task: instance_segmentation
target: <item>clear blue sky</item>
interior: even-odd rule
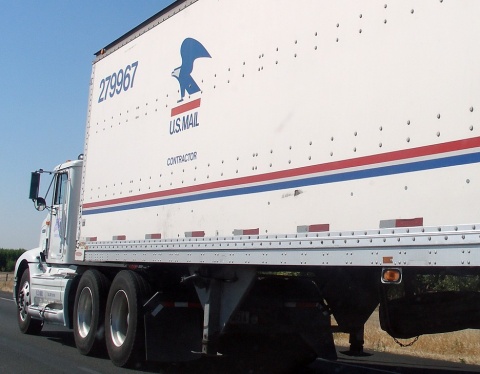
[[[137,0],[133,1],[119,0],[112,1],[84,0],[80,1],[27,0],[2,2],[0,16],[0,135],[0,248],[20,248],[29,249],[38,246],[41,223],[47,212],[37,212],[28,198],[30,173],[40,168],[51,170],[54,166],[83,152],[83,147],[89,84],[93,54],[128,31],[173,2],[173,0]]]

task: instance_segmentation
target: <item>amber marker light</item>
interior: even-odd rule
[[[382,270],[382,283],[392,283],[396,284],[401,283],[402,277],[401,269],[395,268],[388,268]]]

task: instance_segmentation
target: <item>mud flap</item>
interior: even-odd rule
[[[196,360],[201,356],[197,353],[201,351],[203,315],[203,311],[200,304],[184,303],[165,303],[161,301],[158,293],[146,303],[145,324],[146,356],[147,361],[164,362],[182,362]]]
[[[318,357],[329,360],[337,360],[337,355],[332,332],[331,327],[330,315],[324,310],[317,308],[302,309],[296,308],[291,308],[288,313],[288,315],[294,328],[309,347],[314,350],[314,351]]]

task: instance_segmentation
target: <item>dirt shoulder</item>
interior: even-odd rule
[[[417,341],[410,346],[402,347],[390,336],[380,328],[378,313],[376,310],[365,325],[365,349],[378,352],[382,352],[427,358],[467,364],[480,365],[480,357],[478,354],[480,347],[480,330],[476,330],[470,329],[447,333],[427,335],[420,336]],[[337,345],[348,347],[348,334],[339,333],[335,333],[334,338]],[[414,338],[407,340],[401,340],[402,345],[407,345],[413,342]]]
[[[15,274],[11,273],[0,272],[0,290],[2,291],[9,292],[13,292],[13,287],[14,275]]]

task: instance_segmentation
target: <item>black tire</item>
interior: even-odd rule
[[[73,319],[73,329],[76,346],[79,352],[84,355],[97,355],[105,351],[104,327],[106,300],[110,285],[109,279],[103,274],[96,270],[87,270],[82,276],[78,286],[75,299]]]
[[[105,320],[105,335],[107,351],[111,360],[116,366],[123,367],[130,367],[134,364],[143,362],[145,359],[145,338],[144,329],[143,306],[148,296],[150,296],[150,288],[148,283],[139,275],[133,271],[123,270],[117,274],[113,282],[108,295]]]
[[[17,290],[17,304],[18,308],[17,317],[19,327],[22,333],[26,334],[37,335],[41,332],[43,325],[43,321],[31,318],[28,314],[28,308],[30,304],[30,275],[28,267],[23,273],[20,282],[19,286]]]

